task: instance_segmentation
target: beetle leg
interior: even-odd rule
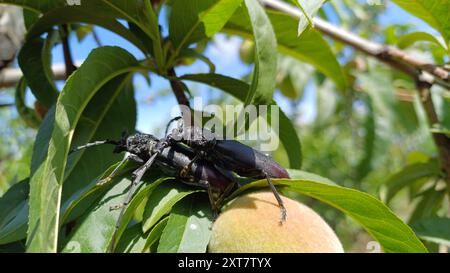
[[[136,170],[133,174],[135,177],[132,184],[131,185],[126,199],[124,203],[119,206],[123,209],[120,212],[117,222],[116,221],[115,231],[112,237],[112,240],[110,245],[110,249],[111,253],[114,250],[115,246],[115,242],[117,233],[126,208],[130,201],[142,182],[141,180],[146,171],[148,171],[154,162],[156,158],[159,153],[155,153],[147,162]]]
[[[105,178],[97,182],[98,187],[99,186],[101,186],[109,182],[114,178],[117,173],[121,168],[128,160],[132,160],[137,162],[140,163],[145,163],[139,157],[133,154],[127,154],[114,170]]]
[[[277,201],[280,208],[280,224],[284,224],[282,223],[285,222],[287,217],[287,212],[283,201],[280,196],[271,179],[268,175],[268,174],[264,172],[264,174],[269,185]]]
[[[190,171],[192,166],[195,161],[197,161],[201,156],[200,154],[196,154],[192,160],[185,166],[181,169],[180,173],[180,177],[185,178],[188,176],[189,172]]]
[[[169,128],[173,122],[178,121],[183,118],[181,116],[177,116],[179,117],[172,118],[169,122],[166,127],[165,133],[166,137],[168,134]],[[179,127],[179,125],[176,126]]]
[[[208,183],[207,185],[209,201],[211,203],[211,207],[213,212],[213,222],[216,221],[217,217],[219,217],[219,208],[218,208],[215,200],[214,199],[214,194],[211,188],[211,184]]]
[[[235,180],[234,182],[228,185],[226,189],[225,188],[224,193],[223,191],[215,202],[215,207],[220,208],[224,200],[229,194],[233,189],[234,187],[237,183]]]

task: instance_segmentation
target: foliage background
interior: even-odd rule
[[[448,217],[448,200],[443,183],[439,178],[435,166],[437,152],[429,133],[429,128],[412,81],[401,74],[339,43],[326,38],[343,68],[350,87],[339,91],[334,82],[309,64],[280,54],[275,99],[294,124],[302,144],[303,163],[302,170],[321,175],[343,186],[360,190],[382,199],[402,219],[426,234],[421,220],[437,217]],[[406,12],[391,2],[373,6],[365,1],[349,0],[336,0],[325,3],[317,15],[370,40],[398,46],[401,37],[408,33],[423,31],[438,36],[438,32],[411,14]],[[14,108],[3,106],[0,110],[2,144],[0,148],[0,197],[11,186],[29,175],[29,164],[36,131],[27,127]],[[162,136],[164,127],[169,118],[169,108],[177,103],[169,89],[168,81],[151,74],[151,85],[147,85],[145,78],[137,74],[133,80],[138,107],[137,130]],[[205,48],[204,53],[216,66],[216,73],[250,81],[253,65],[251,53],[252,44],[242,38],[221,33],[200,46]],[[367,243],[373,240],[362,228],[346,215],[325,204],[295,193],[285,193],[292,197],[301,200],[319,212],[336,231],[347,251],[366,251]],[[409,45],[404,50],[433,63],[442,64],[448,63],[448,52],[432,42],[420,41]],[[89,29],[81,28],[70,39],[76,61],[83,61],[97,44]],[[192,93],[203,98],[205,104],[214,103],[220,104],[238,102],[229,95],[199,84],[189,82],[188,86]],[[448,91],[436,87],[431,91],[444,128],[450,126],[450,96]],[[116,35],[96,27],[97,34],[102,44],[117,45],[127,49],[137,58],[143,57],[138,50]],[[209,67],[200,61],[194,61],[176,69],[179,75],[190,73],[206,73]],[[450,238],[444,237],[425,242],[430,251],[439,251],[439,243],[447,246]],[[272,156],[286,167],[290,162],[281,146]],[[62,46],[57,44],[52,51],[54,63],[63,63]],[[0,92],[0,103],[14,102],[14,90]],[[395,183],[404,185],[391,201],[387,199],[395,189]],[[114,120],[110,120],[109,133],[98,134],[110,138]],[[32,108],[34,99],[30,94],[25,101]],[[167,35],[167,21],[163,25],[163,34]],[[104,167],[119,159],[104,161]],[[426,168],[425,174],[416,173],[421,167]],[[58,89],[62,89],[64,82],[57,82]],[[440,226],[441,230],[446,230],[447,222]],[[163,9],[161,18],[167,17]],[[113,133],[117,136],[122,128]]]

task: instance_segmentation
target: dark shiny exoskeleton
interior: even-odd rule
[[[111,173],[108,177],[98,183],[103,184],[111,180],[126,161],[132,160],[142,165],[133,172],[133,182],[125,202],[115,208],[122,208],[116,226],[116,233],[118,229],[124,212],[124,207],[128,205],[139,186],[143,176],[150,168],[154,164],[158,165],[163,172],[167,175],[176,177],[181,181],[187,184],[202,187],[207,189],[211,205],[215,215],[217,215],[221,203],[224,199],[237,185],[232,172],[216,166],[205,159],[195,160],[196,154],[188,148],[180,145],[174,144],[169,145],[166,141],[162,141],[152,135],[139,133],[130,136],[124,135],[120,141],[107,140],[91,143],[75,148],[72,152],[91,147],[106,144],[110,144],[115,145],[114,153],[128,152],[122,161]],[[113,251],[115,244],[115,233],[110,247]]]
[[[210,188],[213,192],[222,193],[232,184],[234,184],[235,180],[231,172],[226,170],[220,169],[204,160],[197,160],[193,162],[195,155],[193,151],[179,145],[167,145],[155,137],[149,134],[134,134],[123,139],[116,145],[114,153],[127,152],[138,157],[138,159],[134,158],[129,158],[142,163],[148,161],[154,154],[158,154],[154,163],[162,168],[160,169],[167,175],[178,177],[183,182],[192,185],[200,186],[207,189]]]
[[[186,126],[181,122],[181,118],[176,118],[180,120],[178,125],[167,138],[168,143],[176,143],[180,142],[195,150],[198,158],[206,159],[210,162],[224,169],[234,172],[240,176],[245,177],[259,179],[266,178],[270,187],[274,194],[277,200],[281,210],[281,222],[285,221],[286,217],[286,211],[282,200],[272,182],[270,178],[290,178],[287,171],[275,161],[268,156],[246,145],[234,140],[219,140],[208,130],[193,126]]]

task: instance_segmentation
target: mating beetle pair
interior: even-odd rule
[[[180,117],[172,120],[167,127],[174,121],[178,120],[178,126],[169,134],[163,139],[159,139],[151,135],[139,133],[131,135],[123,134],[119,141],[107,140],[94,142],[75,148],[72,152],[95,146],[107,144],[115,145],[114,153],[128,152],[124,158],[108,177],[98,183],[103,184],[111,180],[126,161],[131,160],[143,164],[133,172],[133,181],[124,203],[113,208],[114,209],[122,208],[116,226],[116,233],[122,219],[125,208],[131,200],[134,194],[139,187],[143,176],[154,163],[167,175],[174,176],[186,184],[198,186],[207,189],[210,202],[216,216],[224,199],[239,186],[233,173],[243,177],[254,178],[266,178],[271,189],[278,202],[280,209],[280,224],[286,220],[286,210],[282,200],[270,178],[289,178],[287,171],[269,157],[254,149],[235,140],[219,140],[209,131],[193,126],[184,126]],[[110,247],[114,248],[115,233]]]

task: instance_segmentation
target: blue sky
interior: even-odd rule
[[[136,97],[138,104],[138,122],[137,126],[138,130],[149,133],[156,133],[156,129],[164,127],[170,117],[172,107],[176,106],[176,99],[172,96],[165,96],[162,98],[153,98],[158,91],[169,88],[168,81],[151,74],[151,86],[149,87],[142,76],[136,76],[134,80],[136,91]],[[237,37],[233,37],[229,38],[222,34],[219,34],[214,37],[214,42],[206,49],[205,54],[216,66],[216,72],[222,74],[234,77],[239,78],[251,72],[251,67],[242,63],[239,57],[239,47],[242,40]],[[427,25],[401,9],[392,3],[388,3],[387,11],[381,16],[381,24],[385,26],[394,23],[412,23],[416,25],[418,30],[428,31],[432,31]],[[115,45],[126,49],[139,58],[143,57],[142,53],[132,45],[111,32],[97,28],[100,39],[104,45]],[[72,37],[70,41],[72,45],[73,56],[76,61],[81,62],[87,57],[91,50],[97,46],[93,38],[89,36],[80,43],[77,41],[76,37]],[[300,105],[305,120],[309,120],[314,117],[315,113],[314,104],[315,98],[310,86],[306,88],[304,97]],[[199,61],[188,67],[181,67],[177,69],[177,74],[208,72],[208,67],[203,63]],[[53,55],[54,63],[63,63],[63,58],[61,46],[59,46],[54,49]],[[204,95],[210,90],[205,86],[194,84],[189,84],[190,88],[200,92],[199,94]],[[286,110],[288,103],[281,95],[276,94],[275,98],[283,110]],[[58,87],[62,88],[61,83]]]

